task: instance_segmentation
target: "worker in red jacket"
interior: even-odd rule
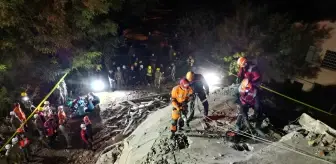
[[[251,127],[248,121],[248,112],[249,108],[253,108],[254,110],[254,116],[256,119],[256,128],[259,128],[261,124],[261,113],[259,101],[256,101],[258,96],[258,93],[256,87],[252,85],[252,84],[247,78],[245,79],[244,79],[238,89],[239,89],[239,104],[238,102],[239,108],[239,114],[237,118],[236,126],[236,130],[240,130],[242,127],[242,123],[244,122],[247,127],[250,128],[252,128]]]
[[[21,135],[20,133],[19,147],[21,150],[23,152],[25,161],[29,162],[29,161],[31,157],[30,142],[30,140],[22,133]]]
[[[256,65],[253,64],[247,61],[248,60],[244,57],[240,57],[237,61],[237,65],[239,66],[239,69],[237,81],[238,83],[242,82],[242,80],[246,78],[250,81],[252,85],[257,86],[259,86],[261,82],[261,75]]]
[[[84,124],[82,124],[80,125],[81,129],[80,135],[83,142],[84,148],[88,148],[88,149],[92,150],[92,141],[88,135],[87,132],[86,125]]]

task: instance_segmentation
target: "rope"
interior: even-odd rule
[[[59,85],[64,79],[68,74],[70,72],[66,72],[62,77],[55,85],[52,89],[44,98],[35,109],[23,123],[22,123],[18,129],[22,128],[34,114],[40,107],[50,96],[56,89]],[[1,147],[0,152],[2,151],[5,146],[6,145],[10,143],[12,139],[13,138],[18,134],[17,129],[12,136],[7,140],[5,144]]]

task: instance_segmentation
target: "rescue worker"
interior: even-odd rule
[[[241,83],[243,79],[247,78],[250,82],[251,84],[255,86],[259,86],[261,82],[261,75],[256,65],[251,64],[253,63],[248,62],[246,58],[245,57],[241,57],[237,60],[237,64],[239,67],[239,69],[237,81],[239,83]]]
[[[171,66],[171,76],[173,81],[176,81],[175,75],[176,71],[176,68],[174,63],[172,63]]]
[[[122,75],[124,83],[124,86],[128,86],[129,82],[128,75],[129,77],[128,72],[130,71],[127,70],[126,65],[123,65],[122,68]]]
[[[154,80],[154,85],[155,87],[160,88],[160,81],[161,75],[160,68],[156,68],[156,70]]]
[[[17,117],[20,121],[21,123],[25,122],[26,118],[26,116],[24,112],[22,110],[19,103],[16,103],[15,102],[13,111],[16,118]]]
[[[114,91],[115,89],[115,72],[111,69],[110,71],[109,69],[108,77],[111,91]]]
[[[157,68],[156,67],[157,58],[154,54],[154,52],[150,58],[150,64],[152,68],[153,69]]]
[[[148,85],[150,85],[152,83],[152,79],[153,73],[152,67],[150,64],[147,69],[147,75],[146,73]]]
[[[117,67],[117,70],[115,74],[116,85],[116,89],[121,89],[121,87],[123,84],[122,72],[120,68],[121,67]]]
[[[21,125],[21,121],[16,117],[14,111],[11,111],[10,114],[10,120],[11,126],[13,130],[17,130],[20,126]]]
[[[67,124],[67,117],[65,112],[64,111],[63,106],[59,106],[58,109],[58,119],[59,123],[57,124],[59,124],[58,128],[63,136],[64,136],[65,139],[67,144],[67,148],[70,148],[71,147],[71,143],[68,130],[67,126],[66,122]]]
[[[261,75],[256,65],[255,65],[250,62],[244,57],[240,57],[237,61],[237,65],[239,66],[239,70],[238,74],[237,83],[241,83],[243,79],[248,79],[250,83],[254,86],[257,91],[258,92],[260,92],[259,87],[262,81]],[[260,93],[257,93],[258,95],[255,99],[255,100],[259,105],[260,103]],[[256,114],[251,117],[251,119],[255,119]],[[239,97],[239,93],[238,91],[238,95]]]
[[[86,148],[87,148],[91,150],[92,148],[92,142],[90,138],[88,137],[87,132],[86,126],[85,124],[81,124],[80,126],[81,130],[80,135],[83,142],[83,147]]]
[[[33,123],[37,130],[40,136],[40,137],[38,138],[43,139],[45,135],[44,123],[41,118],[38,114],[34,114],[33,118],[34,117]]]
[[[130,82],[129,80],[131,86],[134,87],[136,84],[138,78],[137,77],[137,73],[134,68],[134,66],[131,66],[131,68],[129,72],[129,78]]]
[[[30,141],[24,134],[20,134],[19,144],[19,148],[20,148],[24,156],[24,160],[28,162],[30,161],[31,156]]]
[[[147,84],[146,75],[146,70],[145,70],[143,65],[140,65],[139,72],[140,77],[139,75],[140,79],[139,77],[140,83],[142,85],[146,85]]]
[[[189,71],[192,71],[193,65],[194,67],[194,62],[195,62],[192,56],[190,55],[187,60],[187,62],[189,67]]]
[[[208,115],[208,110],[209,106],[207,98],[208,95],[209,97],[209,87],[204,77],[200,74],[196,74],[193,72],[189,71],[186,75],[186,79],[190,82],[190,85],[196,95],[200,100],[201,101],[204,108],[203,115],[204,113],[204,119],[206,122]],[[195,101],[196,97],[194,97],[191,103],[190,114],[188,120],[189,121],[191,121],[193,119],[194,113]]]
[[[88,136],[91,140],[93,143],[93,135],[92,128],[92,124],[88,116],[85,116],[83,119],[83,121],[86,127],[86,131]]]
[[[49,147],[53,147],[56,137],[56,131],[55,126],[57,127],[57,125],[55,125],[55,122],[54,117],[51,115],[49,115],[47,120],[44,124],[44,127],[46,131],[46,136],[48,140],[48,145]]]
[[[178,126],[181,131],[184,124],[185,123],[187,123],[188,103],[192,96],[193,92],[192,88],[189,86],[189,82],[187,79],[183,78],[182,80],[181,78],[179,85],[176,86],[172,89],[171,96],[173,108],[172,115],[171,129],[170,127],[171,132],[172,132],[171,137],[172,139],[175,135],[176,130],[177,132],[177,128]],[[188,123],[187,126],[189,126]]]
[[[44,104],[43,108],[44,116],[49,116],[47,115],[53,114],[52,109],[51,109],[49,101],[45,101]]]
[[[251,127],[248,121],[248,112],[249,108],[253,108],[254,110],[254,115],[255,115],[257,119],[256,124],[256,128],[259,128],[261,124],[261,122],[260,115],[261,117],[260,105],[258,101],[256,101],[257,96],[258,98],[258,93],[256,88],[246,77],[241,83],[238,89],[239,89],[239,93],[240,95],[238,103],[239,113],[236,124],[236,130],[241,130],[242,126],[242,123],[246,123],[244,124],[250,129]]]
[[[11,161],[16,161],[13,163],[18,162],[16,163],[21,163],[22,159],[23,159],[23,155],[21,150],[20,149],[19,143],[18,145],[19,140],[17,136],[16,136],[11,140],[12,148],[10,150],[10,159],[14,159]]]
[[[12,150],[12,146],[11,144],[7,144],[6,146],[5,144],[5,151],[6,149],[5,155],[7,163],[10,164],[15,163],[16,158],[15,155],[15,154]]]

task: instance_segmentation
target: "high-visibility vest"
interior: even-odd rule
[[[147,76],[152,76],[152,70],[153,69],[149,68],[147,70]]]

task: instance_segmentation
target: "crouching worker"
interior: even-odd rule
[[[256,119],[256,129],[258,133],[260,132],[259,127],[260,129],[261,121],[261,114],[262,114],[259,101],[256,101],[258,96],[257,88],[254,86],[252,84],[248,79],[244,79],[240,85],[238,89],[239,89],[239,99],[238,103],[239,113],[238,118],[237,116],[236,129],[237,131],[242,129],[242,123],[245,123],[246,127],[250,129],[251,129],[251,127],[248,120],[248,112],[249,108],[253,108],[254,110],[254,114],[253,114]]]
[[[80,125],[81,129],[81,133],[80,131],[81,138],[83,142],[84,148],[86,148],[92,150],[92,142],[90,138],[87,133],[86,125],[85,124],[82,124]]]
[[[171,128],[170,129],[172,133],[171,136],[172,139],[175,135],[176,130],[177,132],[177,126],[179,126],[179,130],[180,128],[181,130],[184,125],[184,121],[188,127],[187,120],[188,106],[187,104],[193,93],[193,91],[189,85],[189,84],[188,80],[184,79],[182,79],[179,85],[174,87],[172,90],[171,95],[172,103],[173,107],[172,116]],[[182,120],[181,118],[182,116]]]

